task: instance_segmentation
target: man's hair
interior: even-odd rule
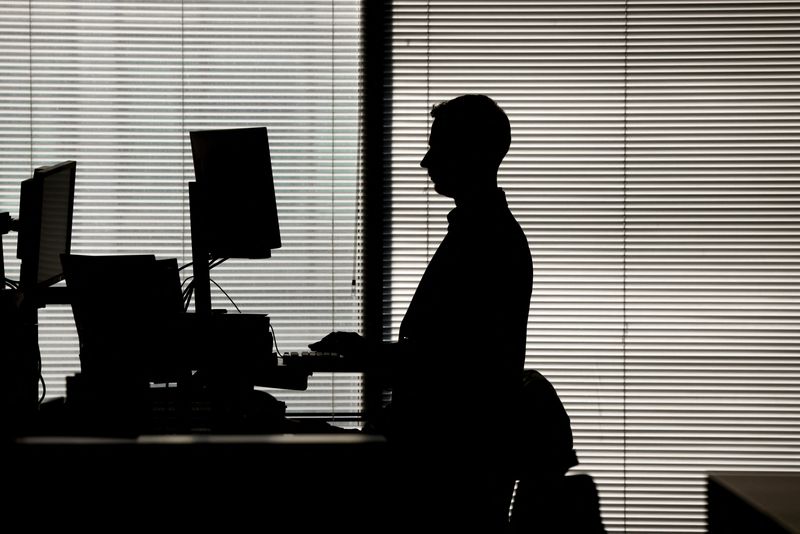
[[[446,128],[449,142],[455,143],[471,153],[480,155],[488,163],[497,167],[505,156],[510,146],[511,138],[510,122],[505,112],[498,106],[496,102],[487,96],[478,94],[466,94],[433,106],[431,116],[435,119],[440,119],[439,123]]]

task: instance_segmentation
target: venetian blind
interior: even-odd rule
[[[799,77],[799,2],[687,1],[394,1],[391,14],[390,154],[391,182],[387,192],[392,206],[386,265],[390,338],[396,338],[400,321],[426,264],[444,234],[451,201],[437,197],[418,164],[426,149],[432,104],[467,92],[485,93],[507,111],[512,125],[512,147],[498,175],[512,209],[527,234],[534,258],[534,282],[527,342],[527,366],[541,370],[555,385],[571,417],[580,467],[598,483],[604,522],[610,532],[704,532],[706,472],[722,470],[800,471],[800,242]],[[493,310],[476,310],[476,328],[482,315]]]
[[[333,329],[358,330],[360,322],[360,273],[354,261],[359,225],[360,2],[351,0],[317,2],[217,1],[57,2],[59,1],[0,2],[0,210],[18,214],[19,182],[30,176],[34,167],[68,159],[78,161],[72,252],[86,254],[152,253],[184,263],[191,260],[187,183],[194,178],[188,131],[200,129],[266,126],[268,130],[283,244],[269,260],[230,260],[212,271],[211,275],[244,313],[269,313],[281,351],[307,350],[307,345]],[[69,307],[52,306],[40,312],[40,338],[48,396],[64,395],[64,377],[79,370],[76,337]],[[289,402],[289,410],[307,412],[356,411],[360,406],[360,379],[353,376],[314,375],[308,392],[274,392]],[[212,284],[213,306],[235,312],[233,304]],[[4,252],[11,276],[15,276],[14,239],[7,239]]]

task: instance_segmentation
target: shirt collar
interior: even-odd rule
[[[484,217],[489,213],[495,212],[508,206],[505,193],[502,188],[498,188],[488,195],[488,199],[479,202],[475,201],[458,206],[449,212],[447,218],[450,225],[456,224],[464,219],[471,220],[478,219]]]

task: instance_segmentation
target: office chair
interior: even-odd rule
[[[518,483],[510,519],[510,531],[515,534],[530,533],[565,533],[602,534],[606,533],[599,510],[599,498],[594,480],[588,474],[574,474],[548,480],[538,479],[522,479]]]
[[[554,387],[542,374],[534,370],[526,370],[523,375],[523,383],[517,453],[519,464],[517,471],[517,485],[510,513],[510,532],[515,533],[560,533],[605,534],[599,508],[599,499],[595,483],[591,476],[586,474],[567,475],[568,470],[579,464],[573,445],[573,440],[569,417]]]

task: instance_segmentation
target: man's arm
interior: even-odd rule
[[[394,363],[400,356],[404,349],[403,343],[374,341],[366,338],[355,332],[345,332],[337,331],[327,335],[319,341],[308,345],[312,351],[337,353],[367,370],[390,371],[394,368]]]

